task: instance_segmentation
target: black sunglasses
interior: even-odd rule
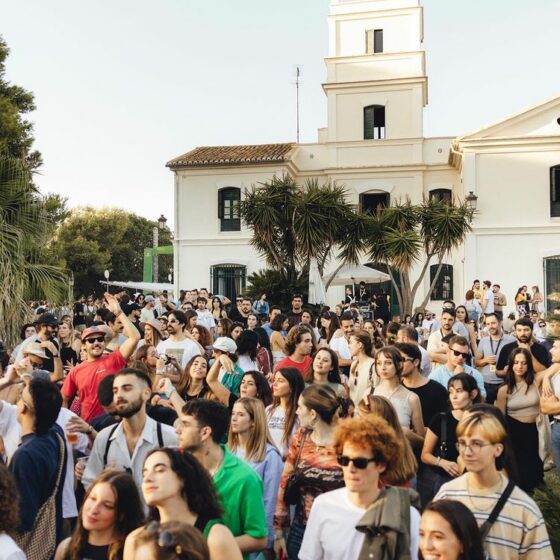
[[[464,353],[454,349],[451,349],[454,355],[458,357],[458,356],[462,356],[465,360],[469,357],[469,353]]]
[[[105,338],[104,336],[99,336],[95,337],[89,337],[84,340],[92,345],[95,342],[104,342]]]
[[[356,468],[362,470],[367,468],[368,464],[376,462],[375,458],[353,458],[343,455],[337,456],[337,461],[339,465],[344,467],[348,466],[351,461]]]

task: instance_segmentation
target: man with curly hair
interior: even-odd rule
[[[379,488],[380,475],[385,475],[394,467],[399,456],[402,452],[402,443],[398,440],[394,431],[383,418],[367,419],[355,418],[342,421],[334,434],[334,446],[344,477],[345,487],[318,496],[312,506],[299,556],[299,560],[353,560],[364,557],[388,558],[382,551],[385,543],[380,543],[375,528],[384,525],[383,540],[392,542],[391,547],[398,553],[390,558],[417,558],[420,516],[417,510],[410,505],[409,490],[389,487]]]

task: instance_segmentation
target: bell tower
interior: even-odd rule
[[[347,142],[419,138],[423,137],[423,108],[427,103],[427,79],[425,67],[425,53],[422,49],[423,33],[423,9],[419,0],[331,0],[329,20],[329,55],[325,60],[327,67],[327,81],[323,86],[328,102],[328,124],[325,141],[330,142]]]

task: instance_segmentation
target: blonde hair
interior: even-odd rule
[[[502,423],[493,415],[484,411],[475,411],[467,414],[462,418],[457,427],[456,431],[457,437],[466,436],[470,436],[477,429],[480,431],[482,436],[492,444],[503,443],[507,437],[506,431]]]
[[[260,462],[264,460],[266,456],[267,443],[274,446],[269,430],[264,403],[260,400],[255,398],[245,397],[237,400],[234,405],[242,405],[253,423],[250,434],[245,449],[245,461],[252,460],[256,462]],[[234,453],[241,444],[239,434],[233,432],[230,424],[228,439],[228,447]]]
[[[384,397],[375,395],[367,395],[367,405],[363,400],[358,404],[358,409],[360,416],[367,420],[372,420],[381,417],[392,427],[396,434],[398,442],[402,442],[402,453],[398,458],[393,468],[385,474],[391,484],[402,484],[414,478],[417,472],[418,464],[409,442],[405,436],[401,426],[396,412],[390,401]]]

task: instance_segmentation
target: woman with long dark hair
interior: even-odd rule
[[[241,332],[236,341],[237,346],[238,366],[244,371],[242,372],[249,371],[259,370],[259,365],[257,361],[258,346],[259,342],[259,336],[253,331],[248,329]]]
[[[272,373],[272,364],[273,362],[269,336],[263,327],[258,327],[253,330],[258,335],[258,342],[257,361],[259,365],[259,370],[266,376]]]
[[[429,503],[422,515],[420,528],[419,555],[420,560],[427,558],[439,558],[447,560],[484,560],[485,556],[478,524],[472,512],[461,502],[447,499]]]
[[[127,535],[140,526],[143,521],[143,509],[137,487],[131,475],[120,470],[109,469],[104,471],[92,484],[87,491],[77,520],[77,524],[72,536],[61,542],[56,551],[55,560],[81,560],[87,558],[99,560],[116,560],[122,557],[124,543]]]
[[[273,359],[273,367],[287,355],[286,350],[286,335],[282,333],[286,333],[289,326],[288,318],[285,314],[281,313],[274,317],[270,324],[270,327],[273,331],[270,337],[271,350]]]
[[[349,386],[349,393],[350,397],[355,404],[359,403],[369,391],[373,390],[379,381],[378,377],[375,370],[375,361],[372,355],[373,351],[373,342],[372,338],[368,332],[364,330],[359,330],[352,333],[349,338],[348,347],[353,360],[350,367]]]
[[[219,297],[213,296],[211,304],[211,311],[214,318],[217,322],[220,319],[227,318],[227,313],[224,309],[223,303]]]
[[[340,323],[339,316],[335,313],[331,311],[323,311],[320,316],[320,325],[319,329],[320,337],[320,341],[328,344],[337,331],[339,331],[340,327]]]
[[[308,385],[326,385],[333,389],[338,396],[347,397],[347,391],[342,382],[339,369],[337,354],[331,348],[325,347],[317,350],[312,357],[312,361],[309,366],[305,378]]]
[[[266,408],[268,426],[273,440],[276,446],[280,451],[284,459],[287,455],[292,438],[298,426],[296,413],[298,400],[300,395],[304,389],[304,383],[301,373],[295,368],[281,368],[274,374],[273,391],[273,401],[271,405]]]
[[[178,451],[170,448],[161,448],[150,451],[144,462],[142,492],[146,503],[151,509],[150,517],[154,520],[163,523],[174,521],[181,521],[197,528],[207,540],[211,560],[223,560],[224,558],[241,560],[242,556],[234,537],[228,528],[221,523],[222,508],[220,504],[210,475],[191,453]],[[134,560],[138,536],[147,529],[143,527],[132,532],[126,540],[124,555],[124,560]]]
[[[208,398],[212,391],[208,385],[206,378],[208,371],[208,363],[205,357],[198,355],[192,358],[187,364],[184,371],[181,376],[176,388],[178,393],[185,402],[199,398]]]
[[[192,336],[196,342],[197,342],[204,348],[205,354],[204,354],[207,360],[211,359],[213,349],[212,345],[213,341],[212,336],[210,332],[206,327],[202,325],[197,324],[193,326],[191,332]]]
[[[506,418],[508,434],[511,440],[520,476],[519,485],[522,489],[529,493],[542,484],[544,479],[543,461],[539,454],[539,435],[537,427],[537,419],[540,413],[540,398],[539,389],[543,376],[535,373],[533,366],[532,355],[530,351],[524,348],[516,348],[510,353],[505,378],[505,384],[498,389],[496,404]]]

